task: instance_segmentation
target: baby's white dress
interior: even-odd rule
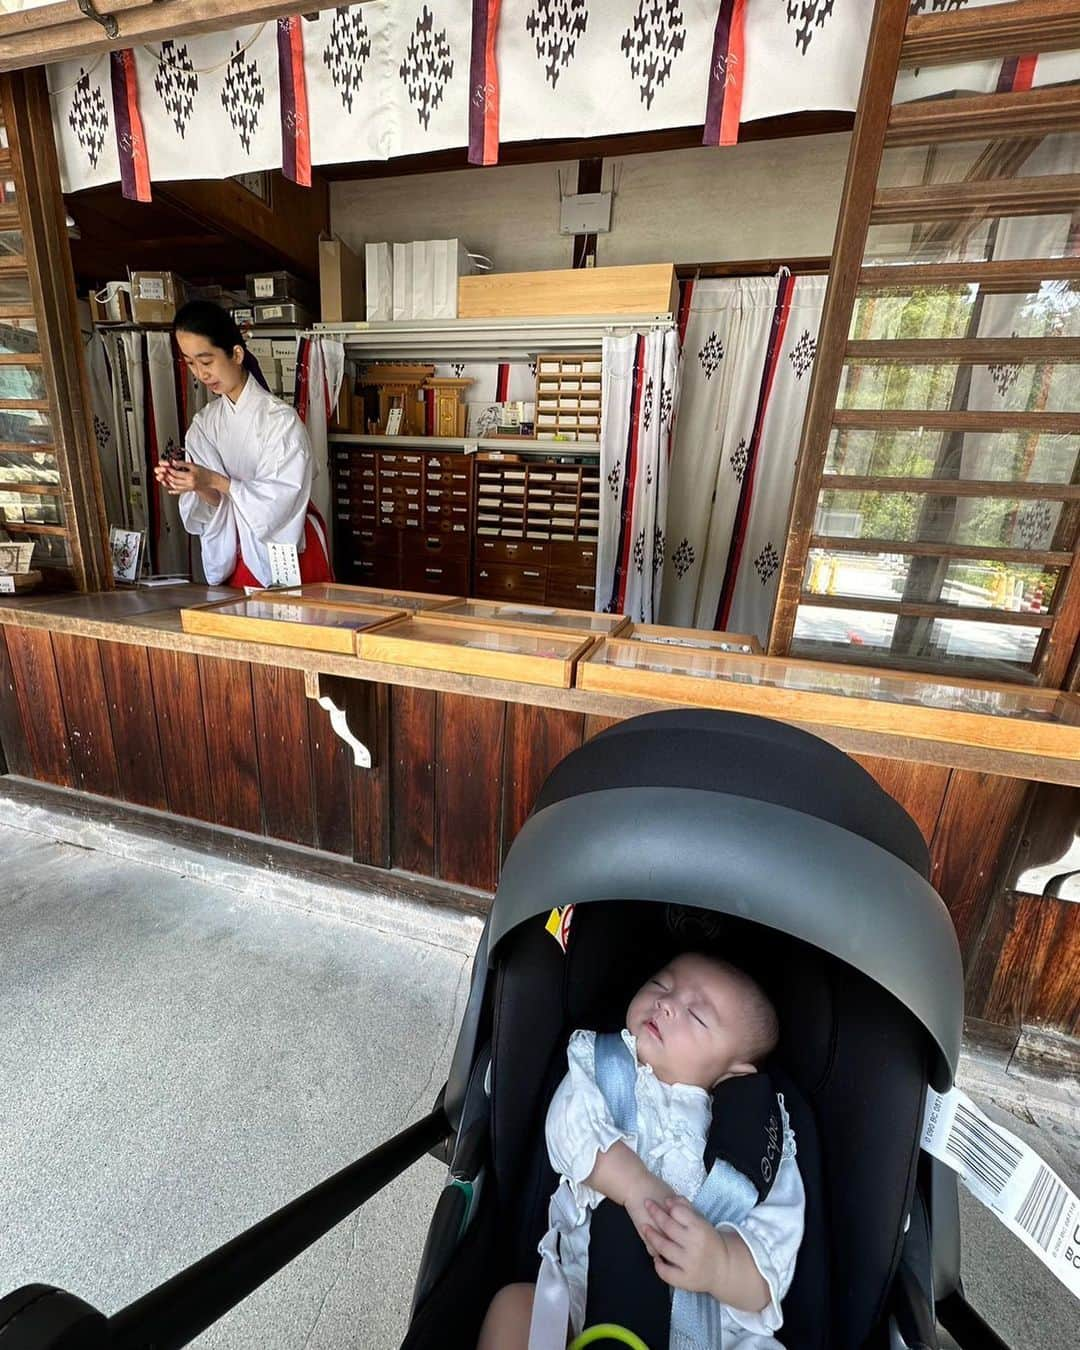
[[[684,1198],[692,1199],[705,1179],[704,1152],[711,1116],[711,1096],[698,1086],[662,1084],[648,1065],[636,1064],[637,1131],[627,1136],[618,1129],[595,1079],[595,1031],[574,1031],[567,1047],[569,1070],[554,1094],[546,1119],[546,1138],[551,1163],[560,1176],[560,1186],[552,1198],[549,1230],[539,1247],[546,1261],[554,1260],[561,1267],[570,1291],[570,1322],[574,1336],[582,1330],[587,1282],[589,1217],[604,1197],[585,1183],[599,1154],[620,1140],[633,1149],[651,1171]],[[741,1235],[770,1291],[771,1303],[758,1314],[723,1306],[721,1320],[723,1340],[714,1350],[781,1350],[772,1333],[782,1325],[780,1304],[790,1285],[803,1232],[805,1196],[795,1157],[795,1141],[788,1125],[779,1169],[769,1195],[738,1224],[719,1225]],[[636,1038],[623,1029],[622,1038],[636,1058]]]

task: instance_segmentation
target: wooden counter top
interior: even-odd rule
[[[425,689],[620,719],[673,705],[669,701],[574,688],[563,689],[386,664],[343,655],[189,634],[182,629],[179,609],[231,595],[226,588],[184,585],[48,598],[0,597],[0,623],[96,639],[303,671],[311,694],[316,693],[318,674],[336,675],[382,684]],[[980,771],[1010,777],[1080,786],[1080,758],[1072,749],[1080,722],[1080,699],[1063,695],[1074,723],[1062,728],[1060,752],[1055,746],[1056,728],[1049,723],[919,706],[916,720],[908,704],[710,680],[708,705],[756,713],[804,727],[848,752]],[[1044,753],[1029,752],[1035,727]],[[851,674],[865,677],[868,670],[859,666]],[[920,732],[911,735],[912,722],[918,720]],[[688,697],[677,706],[694,706]]]

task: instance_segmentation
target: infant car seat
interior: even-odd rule
[[[566,1043],[573,1028],[618,1031],[632,992],[670,957],[688,948],[726,957],[754,974],[777,1004],[783,1034],[769,1068],[790,1112],[807,1197],[805,1234],[778,1339],[793,1350],[853,1350],[888,1345],[899,1321],[933,1345],[933,1297],[928,1240],[900,1279],[906,1231],[927,1232],[929,1203],[918,1197],[920,1136],[927,1083],[949,1086],[961,1042],[962,978],[956,938],[945,907],[928,884],[928,849],[912,821],[860,766],[833,747],[796,728],[745,715],[682,710],[652,714],[616,725],[570,755],[552,772],[507,860],[476,963],[473,985],[446,1093],[446,1110],[457,1130],[450,1171],[425,1247],[405,1350],[474,1346],[485,1310],[499,1286],[536,1277],[549,1197],[557,1184],[543,1141],[546,1108],[566,1068]],[[564,950],[546,926],[550,910],[573,903]]]

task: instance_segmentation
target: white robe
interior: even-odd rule
[[[184,442],[188,460],[229,477],[232,487],[214,507],[192,492],[179,496],[181,515],[187,531],[201,538],[203,567],[208,583],[217,584],[229,580],[240,556],[263,585],[271,583],[268,542],[292,544],[302,550],[313,475],[313,459],[307,431],[294,409],[276,398],[250,375],[236,403],[222,395],[196,414]]]
[[[580,1334],[584,1320],[588,1272],[588,1247],[591,1213],[604,1197],[586,1183],[598,1156],[618,1141],[625,1142],[653,1172],[684,1198],[691,1199],[705,1179],[704,1152],[712,1111],[711,1096],[698,1086],[662,1084],[650,1067],[637,1061],[635,1081],[637,1132],[627,1136],[617,1127],[595,1077],[595,1032],[579,1030],[572,1034],[567,1048],[568,1072],[554,1094],[546,1119],[546,1139],[551,1163],[561,1179],[549,1210],[550,1227],[539,1248],[546,1269],[539,1278],[550,1288],[556,1282],[555,1269],[566,1279],[572,1333]],[[795,1141],[785,1115],[785,1139],[776,1179],[766,1199],[754,1207],[741,1223],[718,1226],[740,1234],[769,1289],[770,1302],[761,1312],[753,1313],[721,1305],[721,1343],[715,1350],[781,1350],[773,1334],[782,1325],[781,1302],[790,1287],[804,1226],[805,1194],[796,1161]],[[542,1350],[566,1344],[565,1317],[554,1327],[543,1312],[534,1316],[529,1350]],[[621,1038],[637,1059],[635,1037],[624,1028]],[[546,1302],[538,1285],[537,1304]]]

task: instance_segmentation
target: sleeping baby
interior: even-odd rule
[[[780,1303],[790,1285],[803,1230],[804,1192],[795,1159],[795,1143],[783,1104],[759,1066],[777,1042],[777,1016],[766,995],[749,975],[725,962],[689,952],[677,957],[646,982],[630,1002],[621,1036],[575,1030],[566,1049],[569,1067],[547,1110],[546,1135],[550,1161],[561,1179],[549,1207],[549,1228],[540,1245],[541,1265],[537,1284],[512,1284],[498,1291],[485,1317],[477,1350],[560,1350],[586,1326],[613,1322],[643,1336],[653,1350],[762,1350],[780,1346],[772,1334],[781,1326]]]

